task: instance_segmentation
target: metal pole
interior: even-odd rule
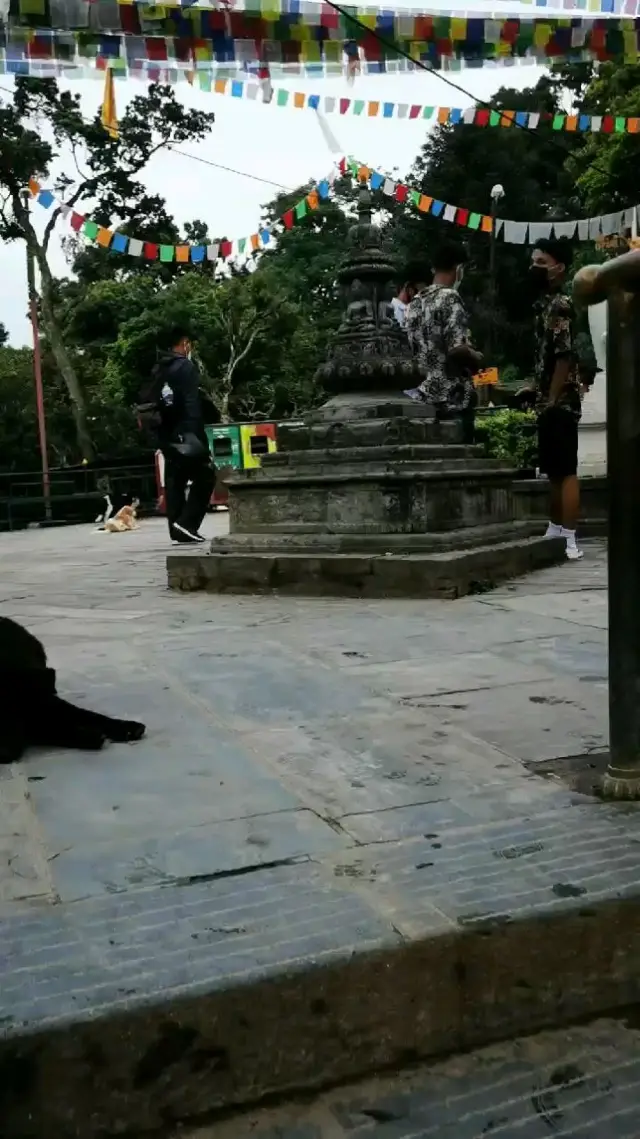
[[[52,514],[50,477],[42,378],[41,357],[37,307],[37,298],[35,282],[35,269],[33,257],[27,241],[26,251],[29,310],[32,329],[35,389],[40,451],[41,455],[43,493],[45,508],[45,519],[51,520]],[[24,203],[27,213],[29,209],[29,197],[25,195]]]
[[[637,542],[637,526],[640,515],[640,251],[619,256],[602,266],[590,266],[578,273],[574,281],[575,297],[589,304],[608,300],[607,367],[607,452],[609,519],[608,544],[609,696],[610,757],[602,792],[609,798],[640,799],[640,548]]]

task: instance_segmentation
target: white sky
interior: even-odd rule
[[[247,100],[203,93],[183,83],[176,88],[184,104],[216,112],[216,120],[210,136],[201,143],[184,144],[182,149],[292,188],[327,174],[333,161],[313,112],[268,106]],[[232,239],[250,235],[256,229],[261,206],[276,194],[274,187],[218,170],[173,153],[154,156],[142,180],[155,192],[164,195],[169,211],[180,223],[196,218],[206,221],[212,233],[225,233]],[[325,118],[344,154],[350,154],[368,164],[404,174],[425,139],[425,124],[407,121],[359,118],[334,114]],[[350,86],[344,80],[308,81],[298,78],[287,81],[275,79],[273,85],[322,94],[464,108],[474,101],[451,89],[435,73],[415,75],[360,77]],[[17,346],[31,342],[27,314],[24,244],[0,245],[0,319],[9,330],[12,344]],[[465,70],[451,74],[450,78],[468,90],[474,98],[489,99],[502,85],[520,88],[536,84],[541,70],[533,65]],[[90,117],[101,103],[102,83],[91,79],[63,84],[80,93],[83,113]],[[145,89],[140,82],[116,83],[117,110],[121,115],[128,100]],[[51,267],[58,276],[68,271],[58,239],[51,246]],[[32,208],[40,229],[48,213],[35,203]],[[58,233],[70,233],[67,220],[59,220]],[[2,76],[0,88],[11,87],[10,77]],[[464,185],[460,186],[457,204],[464,205]],[[531,7],[520,11],[533,15]]]

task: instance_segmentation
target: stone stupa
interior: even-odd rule
[[[228,480],[230,533],[213,541],[209,551],[197,548],[168,555],[168,584],[174,589],[248,593],[279,591],[312,595],[454,597],[489,588],[499,581],[560,560],[564,555],[563,542],[541,538],[538,523],[515,520],[512,471],[507,463],[486,458],[481,447],[462,444],[462,426],[457,420],[437,421],[432,407],[402,394],[420,382],[421,369],[390,307],[396,268],[382,249],[380,232],[372,222],[369,190],[360,188],[357,221],[350,230],[348,255],[337,276],[346,299],[345,317],[334,339],[327,363],[318,370],[317,378],[331,398],[303,424],[280,425],[277,452],[264,457],[260,468],[233,473]]]

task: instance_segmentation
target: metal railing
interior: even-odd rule
[[[104,507],[104,495],[108,492],[113,496],[128,494],[140,499],[141,513],[154,514],[157,508],[157,494],[154,463],[152,457],[141,464],[52,469],[50,473],[50,518],[47,518],[47,503],[44,496],[41,472],[0,472],[0,530],[13,530],[32,525],[92,522]]]

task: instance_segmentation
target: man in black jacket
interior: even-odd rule
[[[168,348],[160,352],[153,374],[153,387],[159,415],[158,439],[165,461],[165,491],[167,520],[172,541],[181,544],[191,544],[205,541],[199,530],[211,498],[215,480],[215,470],[211,460],[200,396],[200,378],[198,370],[190,358],[191,348],[189,333],[183,325],[176,324],[165,332],[163,342]]]

